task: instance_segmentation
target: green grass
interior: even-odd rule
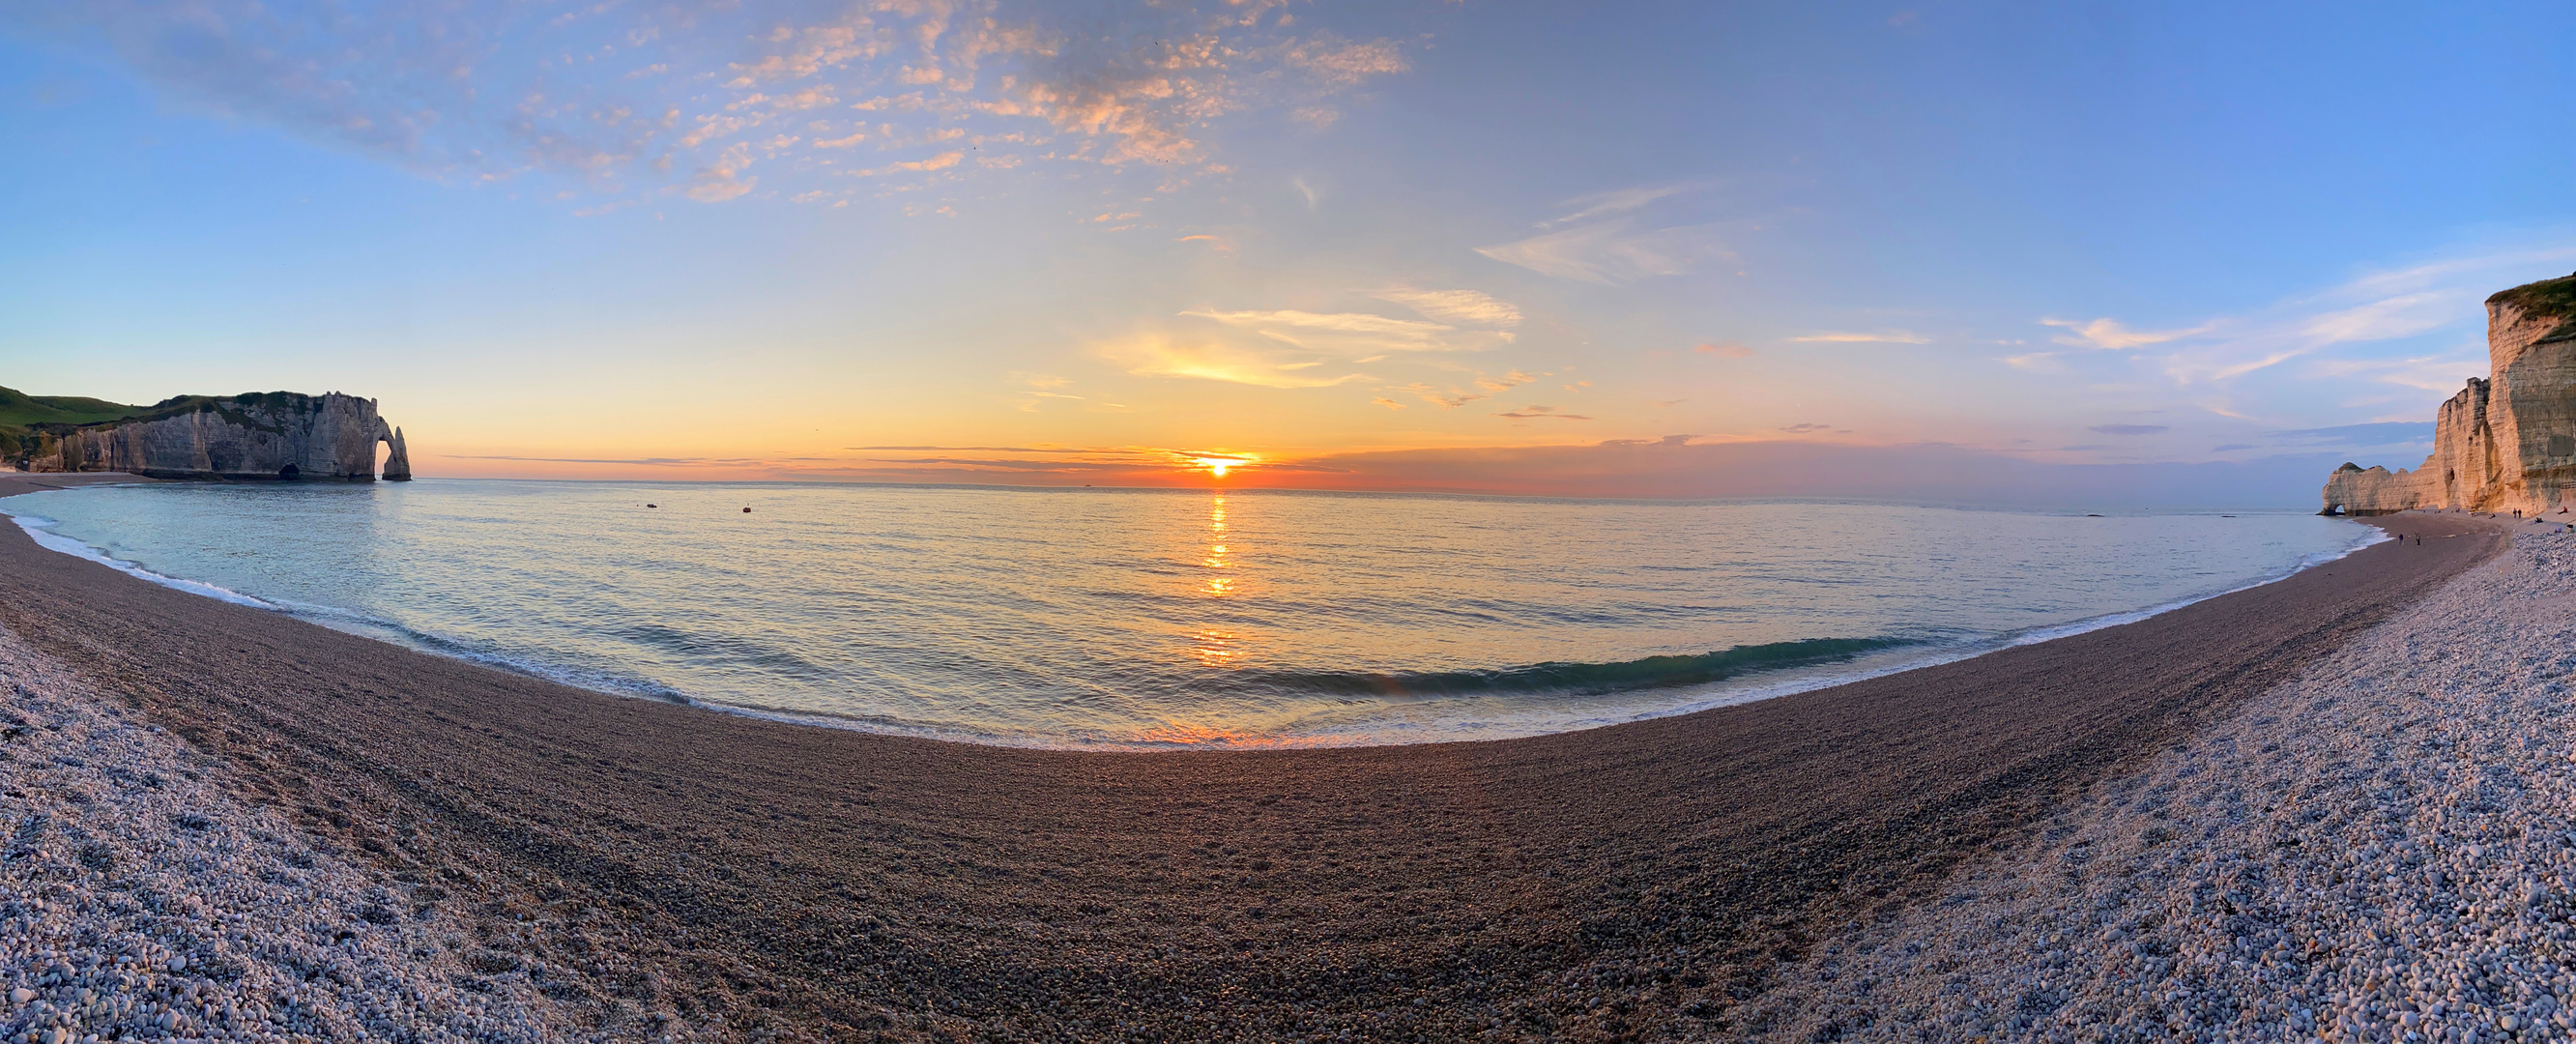
[[[2515,305],[2528,315],[2536,317],[2561,317],[2576,316],[2576,273],[2565,277],[2534,282],[2496,293],[2488,299],[2488,304],[2507,303]]]
[[[2576,273],[2566,277],[2535,282],[2497,293],[2488,299],[2488,304],[2512,304],[2532,318],[2558,318],[2562,321],[2553,329],[2540,337],[2536,343],[2576,340]]]
[[[52,439],[68,433],[74,427],[123,421],[152,421],[204,411],[213,411],[234,424],[282,432],[276,423],[257,419],[242,411],[246,407],[264,408],[274,413],[290,414],[309,409],[314,396],[288,392],[251,392],[230,396],[182,395],[148,405],[127,405],[80,397],[31,396],[0,386],[0,459],[14,460],[42,449]]]
[[[34,425],[75,425],[116,421],[135,416],[145,411],[147,407],[119,404],[93,398],[62,396],[30,396],[13,389],[0,386],[0,457],[15,459],[24,451],[35,447],[30,427]]]
[[[148,407],[118,404],[92,398],[61,396],[30,396],[13,389],[0,386],[0,426],[19,427],[42,423],[83,424],[124,419],[146,411]]]

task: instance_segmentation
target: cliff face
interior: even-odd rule
[[[185,397],[169,400],[129,419],[78,425],[37,425],[17,464],[27,471],[120,471],[159,478],[230,479],[329,479],[367,482],[376,478],[375,447],[380,441],[392,446],[382,478],[398,481],[412,477],[401,435],[378,416],[376,401],[337,393],[316,396],[274,391],[227,397]]]
[[[2327,513],[2380,514],[2418,507],[2539,514],[2576,503],[2576,275],[2505,290],[2487,300],[2491,376],[2474,380],[2439,408],[2434,453],[2414,472],[2346,465],[2331,476],[2322,493]]]

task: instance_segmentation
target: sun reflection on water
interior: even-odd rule
[[[1230,599],[1237,595],[1234,552],[1227,534],[1227,499],[1218,494],[1211,501],[1208,517],[1207,543],[1199,563],[1204,570],[1193,593],[1209,599]],[[1190,654],[1201,667],[1224,669],[1236,666],[1242,655],[1239,645],[1246,635],[1222,626],[1204,626],[1190,634]]]
[[[2302,515],[2101,519],[1939,509],[1767,503],[1684,505],[1284,494],[1246,489],[1028,491],[878,486],[445,481],[420,483],[105,486],[11,497],[6,506],[60,521],[58,531],[179,576],[305,607],[316,621],[417,648],[449,649],[619,693],[698,700],[875,729],[1037,746],[1252,746],[1246,733],[1331,743],[1488,739],[1573,728],[1747,693],[1789,676],[1755,673],[1715,686],[1624,690],[1595,697],[1466,689],[1443,697],[1395,677],[1506,672],[1538,663],[1605,664],[1805,639],[1927,635],[1946,648],[2245,584],[2349,545],[2353,524]],[[1918,539],[1886,541],[1889,525]]]
[[[1209,518],[1210,543],[1200,564],[1212,571],[1232,570],[1233,566],[1226,535],[1226,498],[1220,495],[1213,498]],[[1211,597],[1226,597],[1235,594],[1235,577],[1219,574],[1206,577],[1198,592]]]
[[[1193,635],[1194,645],[1192,651],[1202,665],[1210,667],[1229,667],[1239,654],[1231,645],[1243,636],[1236,633],[1211,629],[1202,629]]]

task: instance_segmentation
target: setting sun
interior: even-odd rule
[[[0,0],[0,136],[19,155],[0,182],[0,525],[0,921],[0,1044],[146,1039],[844,1039],[1632,1041],[2147,1039],[2576,1044],[2575,780],[2576,698],[2542,660],[2575,643],[2576,540],[2576,60],[2576,0],[2344,5],[2153,0],[1551,3],[1448,0]]]
[[[1226,456],[1198,456],[1191,458],[1192,465],[1206,468],[1213,477],[1222,478],[1226,476],[1229,469],[1251,463],[1251,459],[1246,457]]]

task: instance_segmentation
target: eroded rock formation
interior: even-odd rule
[[[2488,299],[2490,376],[2472,380],[2437,411],[2435,451],[2417,470],[2362,469],[2348,462],[2331,476],[2322,493],[2326,513],[2381,514],[2415,508],[2543,513],[2576,503],[2576,274],[2501,291]]]
[[[224,397],[193,396],[170,399],[133,418],[91,424],[33,426],[34,438],[16,463],[26,471],[119,471],[159,478],[230,479],[287,479],[369,481],[377,477],[375,455],[378,442],[391,447],[382,478],[399,481],[412,477],[402,436],[378,415],[376,400],[334,393],[316,396],[281,391]]]
[[[405,441],[401,429],[395,426],[389,439],[390,450],[382,469],[382,477],[388,481],[409,481],[412,477]],[[379,429],[384,423],[378,420]]]

